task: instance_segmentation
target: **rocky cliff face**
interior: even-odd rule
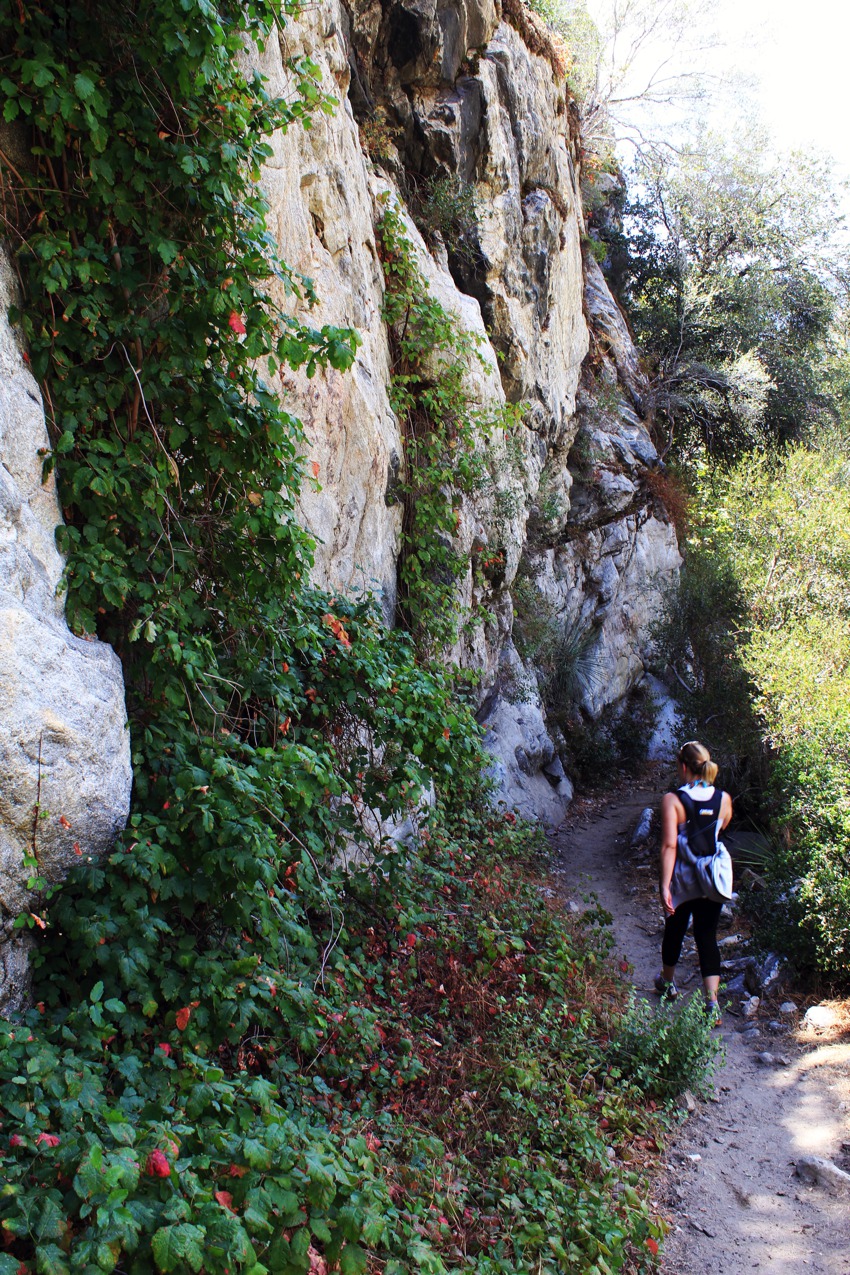
[[[518,572],[525,607],[544,609],[555,629],[580,635],[585,677],[581,708],[592,717],[625,698],[642,677],[651,652],[651,630],[679,568],[675,532],[645,479],[659,461],[644,421],[645,389],[628,328],[592,256],[582,260],[583,227],[574,114],[557,50],[520,4],[470,0],[331,0],[287,30],[284,46],[267,49],[263,68],[278,89],[286,85],[285,55],[309,53],[340,100],[339,109],[309,130],[279,137],[265,180],[282,255],[317,282],[321,321],[355,325],[364,337],[353,376],[289,377],[286,392],[307,426],[310,460],[319,464],[319,486],[302,497],[302,516],[320,540],[316,576],[332,588],[375,588],[390,619],[395,605],[401,512],[388,496],[407,459],[387,393],[391,349],[381,317],[382,280],[375,227],[386,192],[409,212],[408,229],[429,286],[462,327],[483,337],[484,369],[469,370],[475,398],[496,408],[507,401],[521,405],[523,428],[510,458],[500,437],[489,442],[489,491],[462,501],[456,542],[461,550],[502,556],[503,570],[484,584],[472,569],[458,584],[465,601],[484,608],[485,616],[452,654],[478,672],[481,713],[502,794],[516,810],[555,823],[572,795],[541,700],[533,650],[521,659],[512,639]],[[437,190],[466,215],[440,235],[428,217]],[[413,221],[431,231],[426,243]]]
[[[19,1009],[26,993],[27,930],[12,929],[16,916],[38,910],[42,887],[30,888],[27,881],[40,877],[47,886],[63,879],[72,863],[106,854],[127,819],[131,784],[130,751],[120,662],[107,645],[74,637],[65,624],[60,586],[63,564],[55,544],[55,528],[61,519],[54,480],[42,481],[42,456],[49,443],[38,386],[28,369],[6,316],[14,295],[13,276],[6,257],[0,255],[0,777],[0,1017]]]
[[[579,645],[585,669],[580,709],[591,718],[624,698],[642,677],[651,649],[651,628],[680,561],[673,529],[647,480],[658,460],[644,421],[644,385],[626,325],[593,259],[584,259],[576,122],[558,52],[518,0],[328,0],[305,8],[260,58],[272,92],[287,93],[289,56],[307,53],[338,102],[336,111],[276,137],[263,180],[271,208],[270,225],[286,261],[314,281],[320,303],[304,319],[356,328],[363,340],[352,373],[288,374],[277,382],[282,401],[305,422],[308,441],[300,515],[317,540],[315,580],[332,591],[374,591],[390,624],[396,615],[402,509],[394,493],[409,461],[390,401],[391,341],[382,317],[383,277],[375,228],[386,198],[398,203],[427,286],[463,330],[479,338],[481,359],[468,369],[468,395],[486,410],[517,404],[522,423],[509,439],[500,430],[481,443],[489,476],[478,493],[458,499],[457,545],[470,564],[456,587],[475,616],[451,655],[478,674],[479,708],[502,797],[517,811],[557,824],[573,791],[558,752],[564,740],[546,716],[534,643],[514,644],[515,601]],[[64,622],[54,531],[60,517],[53,482],[42,483],[39,450],[48,443],[38,390],[5,318],[12,293],[11,273],[0,271],[0,969],[0,1014],[16,1008],[24,994],[26,941],[11,919],[39,907],[30,879],[60,880],[77,857],[105,854],[126,818],[130,787],[129,744],[119,663],[108,647],[73,637]],[[438,191],[449,201],[441,222],[432,216]],[[303,313],[303,303],[281,291],[280,304]]]

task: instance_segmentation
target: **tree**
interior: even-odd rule
[[[683,447],[696,438],[717,455],[800,437],[835,417],[836,374],[847,355],[836,338],[845,295],[843,228],[837,185],[825,160],[797,154],[780,163],[770,157],[766,135],[753,128],[733,143],[704,128],[680,153],[645,155],[629,175],[633,198],[625,211],[619,243],[614,244],[614,285],[629,310],[639,342],[650,363],[657,423],[670,441],[677,432]]]
[[[706,54],[721,43],[711,23],[717,0],[532,0],[532,6],[562,37],[574,56],[568,79],[581,111],[583,144],[591,153],[604,155],[613,149],[613,142],[629,144],[637,155],[669,148],[670,128],[661,130],[651,122],[661,108],[680,114],[704,97],[712,78],[704,68]]]

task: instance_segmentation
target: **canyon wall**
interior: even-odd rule
[[[304,485],[302,516],[319,541],[315,578],[332,589],[374,589],[390,621],[395,612],[401,512],[391,493],[407,457],[389,399],[390,340],[381,316],[383,282],[376,226],[388,197],[402,209],[422,273],[432,292],[463,328],[480,338],[484,365],[469,369],[471,394],[485,405],[519,404],[523,424],[509,446],[498,434],[485,443],[491,480],[481,492],[461,499],[456,545],[471,560],[467,576],[457,584],[464,601],[482,616],[451,654],[478,675],[479,710],[500,794],[514,810],[556,824],[573,792],[559,756],[559,731],[546,719],[534,649],[514,642],[514,601],[546,615],[552,629],[578,636],[585,676],[579,709],[591,719],[624,700],[639,682],[652,655],[652,632],[680,566],[676,536],[651,479],[659,464],[645,419],[647,391],[628,328],[585,241],[580,191],[580,141],[560,51],[521,4],[499,5],[490,0],[334,0],[306,12],[263,56],[262,69],[278,92],[288,89],[287,57],[308,55],[340,102],[334,114],[277,137],[264,181],[282,257],[315,280],[321,302],[309,321],[352,325],[363,339],[352,374],[288,375],[281,391],[305,424],[318,481]],[[471,223],[443,235],[428,225],[428,202],[438,190],[475,211]],[[485,581],[475,564],[488,556],[504,565]]]
[[[584,670],[576,710],[588,721],[627,699],[652,657],[652,629],[679,569],[676,536],[651,480],[659,464],[646,422],[646,389],[629,331],[586,244],[579,183],[581,150],[561,52],[518,0],[326,0],[309,6],[256,56],[273,93],[291,92],[290,58],[307,55],[337,102],[335,110],[277,135],[263,177],[271,230],[289,266],[313,279],[319,300],[312,310],[281,289],[280,305],[315,326],[329,323],[356,329],[362,341],[350,373],[321,370],[311,379],[292,370],[278,377],[280,399],[303,420],[308,440],[299,515],[316,539],[315,583],[334,592],[374,592],[389,624],[397,618],[397,582],[403,511],[395,492],[410,463],[389,394],[393,347],[382,314],[384,283],[376,226],[387,203],[398,208],[427,286],[481,352],[468,368],[467,393],[486,412],[516,405],[519,424],[480,439],[488,481],[458,500],[456,547],[469,563],[456,588],[471,617],[450,656],[472,672],[498,794],[511,808],[552,825],[559,823],[573,790],[563,765],[565,729],[546,714],[542,655],[529,638],[529,617]],[[42,481],[42,456],[49,443],[38,389],[6,316],[15,288],[6,259],[0,270],[0,961],[0,1014],[14,1011],[25,996],[27,929],[14,928],[15,917],[37,914],[48,887],[82,857],[104,856],[126,820],[132,781],[120,662],[102,643],[73,636],[65,625],[55,530],[61,519],[53,478]],[[454,199],[464,216],[440,229],[427,216],[437,190]]]

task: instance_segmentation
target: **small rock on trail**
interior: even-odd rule
[[[842,1170],[832,1162],[822,1157],[814,1156],[806,1156],[798,1160],[796,1167],[797,1176],[810,1184],[823,1187],[834,1194],[850,1194],[850,1174]]]

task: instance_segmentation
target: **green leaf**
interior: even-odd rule
[[[258,1139],[246,1138],[243,1144],[243,1153],[246,1163],[255,1169],[264,1170],[270,1169],[272,1162],[272,1153],[270,1148],[264,1143]]]
[[[34,1230],[38,1240],[48,1240],[61,1238],[65,1232],[67,1221],[63,1210],[60,1205],[51,1195],[47,1195],[40,1209]]]
[[[161,1228],[153,1235],[151,1242],[152,1252],[159,1271],[166,1272],[185,1271],[187,1268],[194,1272],[200,1272],[204,1259],[203,1245],[206,1233],[204,1228],[188,1223],[180,1223]]]
[[[74,85],[77,95],[85,102],[94,92],[96,86],[95,82],[87,73],[81,72],[74,77]]]
[[[71,1275],[71,1268],[62,1250],[53,1244],[39,1246],[36,1252],[36,1270],[39,1275]]]
[[[179,246],[174,242],[170,240],[160,240],[156,245],[156,250],[159,255],[165,264],[170,264],[177,258],[179,251]]]
[[[348,1242],[342,1252],[339,1263],[341,1275],[360,1275],[367,1270],[367,1253],[357,1244]]]

